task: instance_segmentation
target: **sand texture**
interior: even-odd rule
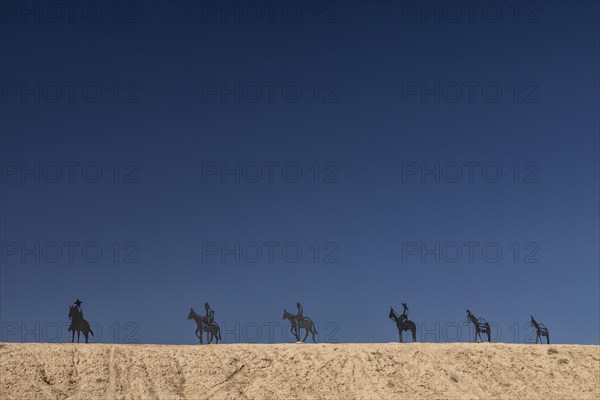
[[[0,399],[109,399],[319,399],[545,399],[600,399],[600,346],[560,345],[472,344],[396,343],[364,344],[287,344],[265,345],[238,344],[210,345],[144,345],[0,343]]]

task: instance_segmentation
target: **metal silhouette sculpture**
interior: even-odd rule
[[[72,344],[74,341],[76,331],[77,333],[77,343],[81,342],[80,341],[80,337],[81,333],[84,333],[85,343],[89,343],[88,339],[90,332],[94,336],[93,332],[88,321],[84,319],[83,314],[81,307],[82,302],[78,298],[74,304],[69,306],[69,311],[68,318],[72,321],[67,331],[72,332]]]
[[[398,331],[399,335],[399,342],[403,342],[402,331],[410,331],[412,335],[413,342],[416,342],[416,324],[412,321],[408,320],[408,313],[407,315],[408,308],[405,303],[402,303],[404,309],[402,314],[398,315],[392,307],[390,307],[390,312],[388,316],[391,320],[395,321]]]
[[[297,304],[298,313],[294,315],[285,309],[283,311],[283,315],[282,319],[287,319],[290,321],[291,327],[290,329],[292,333],[296,338],[298,342],[305,342],[307,338],[309,333],[311,333],[313,342],[316,343],[315,335],[317,332],[312,320],[308,317],[304,317],[303,313],[303,309],[300,303]],[[305,329],[305,334],[304,338],[300,341],[300,329]]]
[[[489,323],[485,319],[481,318],[476,318],[474,314],[470,310],[466,309],[468,320],[474,324],[475,328],[475,333],[476,331],[475,340],[476,343],[482,341],[481,333],[486,333],[488,338],[488,342],[491,342],[491,328]]]
[[[196,322],[197,326],[195,333],[199,340],[200,344],[203,344],[203,332],[207,332],[207,343],[211,344],[214,337],[217,344],[221,338],[219,325],[214,321],[214,311],[209,308],[208,303],[205,303],[205,307],[207,312],[207,316],[203,316],[195,312],[193,308],[191,308],[187,318],[188,320],[192,320],[192,319]]]
[[[540,344],[543,344],[543,341],[542,337],[545,336],[547,340],[547,344],[550,344],[549,333],[547,327],[543,324],[539,323],[535,320],[533,316],[531,316],[531,323],[530,323],[536,330],[536,344],[538,343],[538,339]]]

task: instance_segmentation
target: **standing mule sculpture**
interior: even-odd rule
[[[471,311],[467,309],[467,317],[470,322],[472,322],[475,327],[475,333],[476,331],[475,340],[476,343],[482,341],[481,332],[486,333],[488,338],[488,342],[491,342],[491,328],[489,323],[482,318],[477,319]]]
[[[312,320],[308,317],[304,317],[298,322],[297,316],[291,313],[284,309],[282,319],[287,319],[290,321],[292,334],[296,337],[297,341],[300,342],[299,329],[305,329],[305,336],[302,342],[305,342],[307,338],[309,333],[311,333],[313,342],[316,343],[315,336],[317,332]]]
[[[398,329],[399,337],[399,342],[403,342],[402,331],[410,331],[412,335],[413,342],[416,342],[416,326],[414,322],[407,319],[405,313],[399,316],[391,306],[390,308],[390,312],[388,317],[393,320],[394,320]]]
[[[550,344],[549,334],[548,330],[545,326],[544,324],[539,323],[535,320],[533,316],[531,316],[531,323],[530,323],[536,330],[536,344],[538,343],[538,339],[540,344],[543,344],[543,340],[542,337],[545,336],[547,340],[547,344]]]
[[[88,321],[83,318],[83,314],[77,307],[73,306],[69,306],[70,308],[68,316],[71,321],[71,323],[68,329],[69,332],[72,332],[72,343],[74,342],[75,332],[77,332],[77,343],[81,342],[80,341],[80,334],[84,333],[85,343],[89,343],[88,338],[90,332],[94,336],[93,332]]]
[[[192,319],[196,322],[197,326],[195,333],[199,340],[201,345],[203,344],[202,337],[203,332],[207,332],[207,343],[211,344],[214,337],[217,344],[221,338],[220,333],[220,329],[217,323],[208,321],[207,317],[202,316],[197,313],[191,307],[187,319],[192,321]]]

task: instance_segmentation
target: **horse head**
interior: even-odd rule
[[[389,316],[388,314],[389,319],[394,319],[394,318],[396,314],[393,308],[393,307],[390,306],[390,311]]]
[[[468,309],[466,310],[467,314],[467,320],[470,321],[474,319],[475,318],[471,311]]]
[[[194,315],[196,314],[194,310],[190,306],[190,311],[187,317],[188,321],[189,320],[193,319]]]
[[[529,325],[537,328],[538,325],[533,316],[529,316],[531,317],[531,320]]]

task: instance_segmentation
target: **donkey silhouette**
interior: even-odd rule
[[[207,332],[208,336],[208,344],[211,344],[214,337],[217,344],[221,338],[220,332],[220,328],[216,322],[209,322],[207,317],[201,315],[197,313],[191,307],[187,319],[192,321],[192,319],[196,322],[197,326],[195,333],[199,340],[202,345],[202,336],[203,332]]]
[[[300,340],[300,334],[299,330],[304,328],[305,332],[305,336],[302,342],[305,342],[307,338],[309,333],[312,335],[312,339],[314,343],[316,343],[315,336],[317,332],[313,322],[310,318],[304,317],[298,322],[297,316],[291,313],[284,309],[282,319],[288,319],[290,322],[292,335],[293,333],[299,343]]]
[[[467,308],[467,319],[472,322],[475,328],[476,335],[475,336],[475,343],[482,341],[481,333],[486,333],[488,338],[488,342],[491,342],[491,328],[489,323],[482,318],[476,318],[474,314],[469,310]]]
[[[550,344],[549,334],[548,330],[545,326],[544,324],[539,323],[535,320],[533,316],[531,316],[531,323],[530,323],[536,330],[536,344],[538,343],[538,339],[540,344],[543,344],[543,336],[545,336],[547,340],[547,344]]]
[[[405,309],[405,313],[399,316],[391,306],[390,308],[390,312],[388,316],[390,319],[394,320],[398,329],[399,335],[399,342],[403,342],[402,333],[404,331],[410,331],[412,335],[413,342],[416,342],[416,324],[412,321],[408,320],[406,316],[406,306]]]

